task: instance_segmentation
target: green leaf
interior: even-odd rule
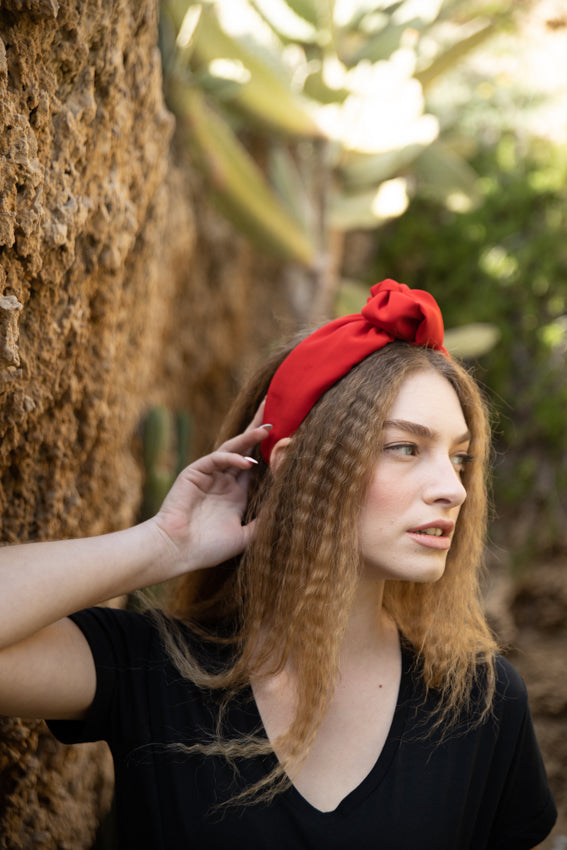
[[[407,29],[407,25],[397,25],[389,24],[372,37],[367,36],[361,39],[359,47],[349,56],[347,64],[352,67],[364,60],[373,62],[381,60],[389,59],[394,52],[399,48],[402,38]]]
[[[160,7],[160,27],[165,27],[174,31],[176,36],[178,50],[181,45],[187,59],[191,50],[190,46],[193,35],[203,9],[203,4],[199,2],[192,2],[192,0],[161,0]]]
[[[320,22],[321,6],[324,5],[328,5],[329,0],[286,0],[287,5],[298,15],[310,23],[315,27],[318,27]]]
[[[477,206],[481,200],[478,175],[470,165],[447,145],[440,141],[436,141],[423,151],[414,164],[415,171],[421,183],[420,192],[427,196],[442,201],[451,209],[458,212],[465,212]]]
[[[353,151],[349,151],[343,154],[343,159],[338,171],[341,180],[346,189],[352,189],[365,187],[379,183],[396,175],[404,170],[426,150],[427,145],[415,143],[400,148],[377,154],[366,154]]]
[[[199,21],[190,44],[189,60],[193,69],[206,70],[210,73],[219,60],[224,59],[245,70],[245,80],[233,92],[230,103],[262,125],[269,127],[279,133],[303,137],[320,137],[320,131],[310,113],[308,103],[292,89],[290,72],[276,52],[269,52],[256,42],[232,37],[223,30],[212,5],[205,5],[202,9]]]
[[[287,1],[280,0],[274,4],[273,0],[250,0],[252,6],[267,23],[283,44],[319,44],[323,40],[327,40],[318,25],[309,23],[303,16],[298,16]]]
[[[440,6],[439,0],[429,0],[428,4],[422,0],[417,11],[415,7],[415,3],[411,2],[396,3],[384,8],[378,8],[364,14],[351,22],[350,29],[351,50],[347,52],[349,65],[353,66],[364,60],[373,62],[389,59],[401,45],[404,38],[410,30],[420,33],[429,28],[439,14]],[[357,48],[352,50],[352,45],[356,45],[358,40]]]
[[[175,77],[171,77],[167,89],[168,99],[187,133],[188,141],[201,165],[214,193],[218,205],[237,227],[262,247],[271,249],[287,259],[312,267],[315,261],[315,249],[302,229],[282,207],[271,191],[262,174],[248,153],[225,122],[208,107],[201,92]]]
[[[387,221],[403,214],[407,208],[408,202],[405,179],[386,181],[379,186],[367,191],[353,194],[332,193],[329,208],[329,217],[331,227],[339,230],[372,229],[376,228]]]
[[[495,325],[488,323],[472,323],[464,326],[446,331],[444,345],[451,354],[462,359],[475,359],[491,351],[499,342],[501,335],[500,331]]]
[[[314,239],[314,223],[315,213],[305,183],[302,178],[296,162],[288,149],[280,145],[272,148],[269,153],[268,170],[272,184],[283,204],[298,225]]]
[[[352,33],[356,32],[362,35],[367,34],[375,23],[376,20],[385,20],[393,15],[403,4],[404,0],[398,0],[392,3],[377,3],[369,10],[367,3],[351,0],[348,8],[349,18],[341,22],[344,30]],[[347,12],[344,5],[341,10],[343,15]]]
[[[471,32],[468,26],[468,34],[437,55],[428,67],[421,70],[414,75],[425,91],[440,77],[458,65],[467,54],[481,45],[488,39],[497,33],[501,22],[499,18],[491,21],[478,22],[477,27]]]
[[[328,86],[323,77],[322,67],[319,67],[306,76],[303,88],[304,93],[313,100],[322,104],[343,103],[351,92],[345,88],[336,89]]]

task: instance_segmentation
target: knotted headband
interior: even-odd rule
[[[319,398],[355,365],[375,351],[396,340],[435,349],[449,356],[443,345],[444,330],[442,314],[435,300],[429,293],[387,279],[371,287],[371,295],[361,313],[342,317],[326,324],[300,342],[285,359],[275,373],[268,390],[263,421],[273,424],[271,432],[260,446],[264,459],[268,462],[273,446],[281,439],[293,434]]]

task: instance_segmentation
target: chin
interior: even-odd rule
[[[443,563],[429,564],[419,566],[414,563],[404,566],[393,566],[388,568],[383,565],[367,563],[364,571],[369,578],[391,581],[422,583],[434,583],[441,579],[445,571],[445,560]]]
[[[412,575],[407,577],[407,580],[413,581],[417,583],[434,583],[441,579],[445,571],[445,563],[438,565],[430,565],[429,567],[422,570],[415,570]]]
[[[391,580],[410,582],[421,584],[434,583],[438,581],[443,577],[445,570],[445,562],[439,563],[420,565],[413,564],[405,569],[394,569],[385,577]]]
[[[439,570],[437,571],[433,571],[419,575],[415,576],[411,579],[407,579],[418,583],[434,583],[440,580],[444,574],[444,570]]]

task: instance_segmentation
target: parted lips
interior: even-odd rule
[[[444,329],[442,314],[436,300],[428,293],[387,278],[371,288],[371,295],[361,313],[342,317],[326,324],[300,342],[286,358],[275,373],[268,390],[263,420],[274,425],[268,437],[263,442],[261,448],[264,459],[268,462],[273,447],[281,438],[291,436],[320,397],[355,365],[375,351],[396,340],[435,349],[449,356],[443,345]]]

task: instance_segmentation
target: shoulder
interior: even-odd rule
[[[488,684],[493,672],[494,678],[494,700],[502,702],[527,702],[527,691],[525,682],[509,660],[497,652],[490,661],[478,667],[471,693],[472,703],[482,702],[487,692]],[[423,659],[420,655],[402,636],[402,676],[413,682],[418,689],[427,691],[424,680],[423,665]]]
[[[509,660],[500,655],[496,655],[494,662],[495,679],[494,704],[495,713],[509,713],[513,711],[517,713],[525,713],[528,706],[528,696],[525,682]]]
[[[180,659],[190,657],[203,669],[217,670],[225,665],[230,653],[225,640],[206,639],[181,620],[170,616],[157,607],[142,612],[106,607],[93,607],[73,614],[70,619],[79,627],[85,636],[97,661],[117,667],[135,664],[146,666],[157,663],[173,668]]]
[[[104,607],[94,607],[77,612],[70,618],[84,634],[91,649],[96,671],[96,693],[86,717],[79,723],[52,723],[51,728],[60,739],[68,743],[82,741],[107,740],[115,754],[131,752],[137,747],[151,742],[156,732],[160,741],[181,741],[204,723],[209,714],[210,698],[191,676],[192,668],[183,664],[186,654],[191,652],[184,640],[187,630],[180,621],[171,620],[159,610],[140,612]],[[174,631],[170,647],[167,642],[171,627]]]
[[[86,635],[99,633],[101,637],[106,636],[123,639],[148,637],[156,631],[156,626],[148,612],[143,613],[120,608],[100,606],[80,610],[69,617]]]
[[[74,614],[70,618],[84,634],[96,659],[102,659],[105,663],[136,662],[147,661],[164,655],[166,642],[165,635],[170,629],[175,632],[179,640],[186,633],[181,623],[168,619],[159,609],[142,612],[102,606],[82,610]]]
[[[465,693],[453,711],[445,715],[446,721],[439,727],[443,734],[461,734],[468,731],[475,734],[481,730],[490,735],[504,727],[510,735],[518,734],[529,713],[528,695],[525,683],[511,662],[500,654],[496,654],[493,658],[478,667],[470,689]],[[428,690],[423,677],[422,658],[406,646],[404,652],[402,687],[403,698],[409,698],[417,707],[417,716],[426,717],[428,725],[443,714],[443,693],[433,688]]]

